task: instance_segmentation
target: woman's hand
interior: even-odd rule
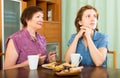
[[[56,61],[56,52],[49,52],[48,56],[48,60],[49,62],[53,62]]]
[[[77,37],[80,38],[82,37],[85,31],[85,29],[82,29],[80,26],[80,31],[78,32]]]
[[[93,33],[93,30],[90,28],[86,26],[82,26],[81,29],[81,30],[85,30],[84,31],[83,37],[84,35],[86,38],[90,38]]]
[[[46,55],[37,54],[39,55],[39,64],[43,64],[46,58]]]

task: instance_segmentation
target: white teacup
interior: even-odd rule
[[[32,70],[37,69],[38,65],[39,56],[37,55],[29,55],[28,58],[29,68]]]
[[[74,65],[78,66],[79,64],[82,60],[82,56],[81,55],[76,53],[77,54],[71,54],[70,56],[71,60],[71,64],[75,64]]]

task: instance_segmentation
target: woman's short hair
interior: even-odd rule
[[[36,12],[43,12],[43,11],[40,7],[34,6],[30,6],[25,9],[24,10],[22,13],[21,18],[21,22],[23,25],[23,27],[27,27],[27,23],[26,20],[31,20],[33,16]]]

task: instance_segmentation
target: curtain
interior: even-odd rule
[[[71,34],[75,33],[76,31],[74,23],[77,12],[81,7],[87,4],[94,6],[98,11],[99,15],[98,24],[99,31],[108,35],[109,37],[109,50],[116,50],[117,52],[117,59],[120,59],[120,31],[119,32],[120,26],[119,22],[120,20],[120,11],[119,6],[120,0],[62,0],[62,56],[63,56],[62,58],[64,59],[64,55],[67,48],[67,43],[71,36]],[[117,68],[120,68],[120,62],[117,62]]]

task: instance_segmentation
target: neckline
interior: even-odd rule
[[[30,35],[29,31],[25,28],[24,31],[25,29],[26,34],[28,37],[30,39],[34,41],[38,40],[37,39],[37,32],[35,32],[35,34],[36,38]]]

